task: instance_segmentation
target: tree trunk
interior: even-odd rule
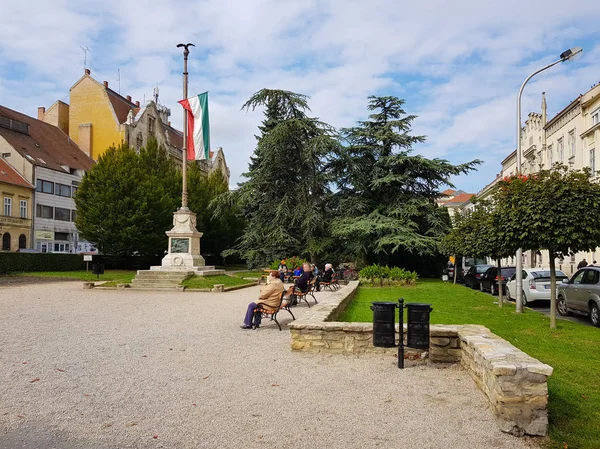
[[[549,252],[550,267],[551,281],[551,291],[550,314],[550,329],[556,329],[556,272],[555,264],[554,251],[552,250],[548,250]]]
[[[502,281],[501,262],[501,258],[497,258],[498,282],[498,304],[501,309],[503,306],[503,291],[502,286],[503,282]]]

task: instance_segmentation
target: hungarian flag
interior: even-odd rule
[[[187,160],[200,160],[209,158],[210,140],[209,118],[208,105],[208,91],[197,96],[179,101],[187,112]]]

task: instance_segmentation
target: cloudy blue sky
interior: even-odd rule
[[[81,0],[0,0],[0,104],[34,116],[38,106],[49,106],[58,99],[69,102],[69,87],[83,74],[84,54],[80,46],[88,47],[92,74],[98,81],[108,80],[112,88],[119,90],[117,79],[120,70],[120,93],[141,101],[152,97],[153,87],[160,87],[160,102],[173,110],[172,122],[180,127],[182,120],[177,102],[181,97],[182,55],[176,44],[189,41],[197,44],[190,56],[190,94],[210,91],[211,137],[213,147],[223,146],[232,175],[232,185],[239,181],[255,145],[253,136],[262,118],[261,112],[247,113],[239,109],[252,93],[264,87],[290,90],[309,95],[313,114],[336,127],[348,126],[365,117],[368,95],[395,95],[406,100],[406,111],[418,115],[413,132],[427,136],[427,141],[413,150],[428,157],[440,157],[458,163],[478,158],[485,162],[476,173],[454,179],[457,188],[477,192],[499,172],[501,160],[515,148],[516,94],[527,74],[556,59],[563,50],[578,45],[585,49],[581,59],[554,67],[529,83],[523,99],[523,114],[539,108],[541,92],[546,90],[550,117],[600,80],[600,1],[582,0],[574,3],[554,0],[501,1],[471,0],[405,2],[388,0],[207,0],[203,1]]]

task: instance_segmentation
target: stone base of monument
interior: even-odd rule
[[[182,291],[181,285],[184,280],[194,275],[209,276],[224,274],[225,270],[218,270],[211,266],[205,266],[203,267],[188,267],[185,269],[174,269],[171,267],[153,267],[149,270],[138,270],[136,276],[132,281],[131,286],[133,289],[154,290],[167,290]]]

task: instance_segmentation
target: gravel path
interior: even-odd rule
[[[258,287],[220,294],[83,290],[80,283],[66,283],[0,287],[0,449],[35,448],[39,449],[204,448],[421,448],[527,448],[532,440],[514,438],[499,431],[484,398],[468,375],[457,366],[438,368],[421,365],[398,371],[394,357],[375,355],[351,356],[326,356],[291,353],[288,331],[279,332],[274,323],[264,322],[260,330],[250,331],[239,329],[247,303],[257,297]],[[299,316],[306,306],[294,309]]]

